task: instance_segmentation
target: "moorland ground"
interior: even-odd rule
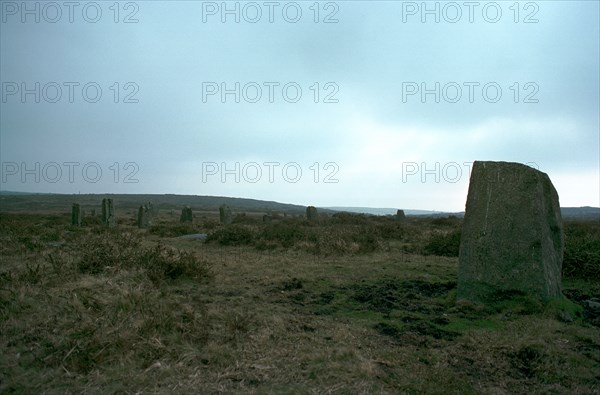
[[[409,218],[404,221],[339,213],[312,224],[301,217],[275,215],[270,223],[262,223],[262,213],[238,215],[230,226],[219,225],[216,213],[199,214],[192,224],[179,224],[177,218],[164,209],[149,230],[135,227],[133,211],[119,214],[119,226],[107,229],[97,218],[86,217],[83,227],[70,226],[70,214],[50,210],[42,213],[0,212],[0,393],[207,393],[230,392],[259,393],[430,393],[490,394],[519,393],[594,394],[600,391],[600,320],[585,302],[600,297],[600,224],[595,221],[565,223],[566,243],[563,285],[568,300],[542,305],[522,295],[510,295],[486,306],[455,300],[461,219],[455,218]],[[179,238],[189,233],[208,233],[207,241]]]

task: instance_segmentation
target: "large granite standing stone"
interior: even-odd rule
[[[480,302],[489,302],[499,297],[519,293],[527,294],[543,301],[562,296],[561,289],[561,274],[564,244],[563,228],[558,195],[547,174],[522,164],[505,162],[476,161],[472,169],[460,246],[457,297]]]
[[[308,220],[312,222],[314,222],[318,221],[318,212],[316,207],[312,206],[308,206],[306,210],[306,215]]]
[[[182,210],[180,218],[180,223],[193,222],[193,214],[192,209],[188,206],[187,206],[182,209]]]
[[[231,210],[228,205],[224,204],[219,207],[219,211],[220,219],[221,224],[231,224],[233,219]]]
[[[81,226],[82,219],[83,215],[83,213],[79,204],[77,203],[73,203],[72,208],[71,224],[77,226]]]
[[[111,227],[117,225],[116,218],[114,212],[113,200],[109,198],[104,198],[102,201],[102,223]]]

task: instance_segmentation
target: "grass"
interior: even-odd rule
[[[600,333],[578,302],[600,294],[598,277],[566,276],[565,291],[574,301],[558,300],[542,306],[519,296],[486,306],[456,300],[457,257],[445,253],[459,225],[458,219],[408,219],[403,223],[346,214],[314,226],[297,219],[282,219],[266,224],[247,218],[226,228],[208,218],[190,225],[190,231],[211,233],[212,242],[177,239],[182,230],[176,219],[162,218],[156,229],[140,230],[132,224],[109,230],[99,225],[72,228],[66,215],[31,216],[0,213],[1,244],[0,257],[0,392],[35,393],[51,392],[200,393],[232,392],[255,393],[558,393],[597,393],[600,383]],[[441,240],[439,254],[421,255],[436,237]],[[374,237],[360,238],[366,231]]]

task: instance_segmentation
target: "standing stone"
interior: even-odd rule
[[[231,210],[228,205],[224,204],[219,207],[219,211],[220,219],[221,224],[231,224],[232,222],[232,215]]]
[[[182,212],[180,217],[180,221],[181,223],[190,222],[190,223],[193,222],[193,216],[192,209],[188,206],[187,206],[182,209]]]
[[[137,223],[138,228],[142,228],[145,226],[143,225],[146,219],[145,216],[145,207],[144,205],[140,205],[140,206],[138,209],[136,220],[136,225]]]
[[[73,203],[72,208],[72,212],[71,221],[72,225],[79,226],[81,226],[82,217],[83,217],[82,211],[80,205],[77,203]]]
[[[138,228],[146,228],[152,225],[154,213],[152,203],[148,202],[148,203],[139,207],[137,217],[137,224]]]
[[[154,207],[153,203],[149,201],[146,204],[147,209],[150,214],[150,219],[152,220],[158,216],[158,209]]]
[[[407,217],[406,216],[403,210],[398,209],[396,215],[396,220],[402,221],[403,220]]]
[[[306,210],[306,215],[308,220],[312,222],[316,222],[318,219],[318,212],[316,207],[312,206],[308,206]]]
[[[116,225],[116,219],[114,215],[114,213],[113,200],[109,198],[104,198],[102,201],[102,223],[111,227]]]
[[[96,215],[96,211],[95,209],[91,209],[91,217],[95,217]]]
[[[463,299],[484,302],[492,301],[496,296],[522,292],[542,301],[561,296],[561,273],[564,243],[563,228],[558,195],[547,174],[522,164],[505,162],[476,161],[472,169],[460,246],[457,297]]]

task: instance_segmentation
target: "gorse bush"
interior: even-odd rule
[[[436,231],[431,234],[423,249],[423,253],[426,255],[432,255],[454,257],[458,257],[459,253],[461,234],[461,230],[453,230],[449,232]]]
[[[329,224],[317,226],[306,221],[294,219],[269,223],[259,227],[235,224],[221,227],[209,234],[206,242],[215,242],[221,245],[233,246],[246,245],[253,246],[260,250],[268,250],[278,248],[294,248],[317,254],[328,255],[332,254],[365,253],[385,249],[387,244],[385,240],[400,232],[396,225],[349,225]],[[380,236],[383,231],[385,237]]]
[[[250,216],[245,213],[240,213],[236,215],[232,218],[232,223],[236,224],[240,224],[255,225],[259,224],[263,221],[255,217]]]
[[[255,242],[257,233],[254,229],[244,225],[232,224],[234,225],[225,226],[218,229],[209,234],[206,240],[208,242],[216,242],[221,245],[228,246],[251,245]]]
[[[206,262],[197,258],[193,253],[176,250],[159,245],[153,248],[142,248],[140,236],[134,233],[111,230],[107,229],[105,232],[85,237],[81,240],[79,246],[81,258],[75,262],[80,272],[86,274],[98,274],[107,270],[118,271],[133,269],[142,269],[154,284],[158,283],[164,280],[172,280],[182,277],[189,278],[197,281],[201,281],[210,277],[210,265]]]
[[[286,248],[291,247],[298,242],[307,239],[307,230],[295,223],[280,222],[278,223],[269,224],[262,229],[258,237],[263,241],[269,241],[274,242]]]
[[[188,278],[197,281],[202,281],[211,277],[210,266],[207,262],[199,260],[193,253],[169,249],[158,244],[155,248],[144,250],[137,258],[139,266],[146,270],[148,276],[152,282],[158,283],[164,280],[174,280],[180,278]]]
[[[92,234],[81,239],[76,247],[79,252],[81,257],[77,264],[79,271],[86,274],[99,274],[107,268],[129,267],[134,266],[139,254],[141,241],[140,237],[130,232],[122,232],[104,228],[99,228],[100,233]]]
[[[189,223],[175,223],[167,224],[163,223],[154,225],[149,228],[149,233],[155,235],[162,237],[176,237],[188,234],[197,233],[201,230],[197,225]]]
[[[569,277],[596,278],[600,278],[600,223],[592,221],[587,222],[566,222],[564,227],[565,235],[565,246],[563,262],[563,275]]]
[[[401,239],[405,236],[406,230],[404,226],[396,221],[391,221],[375,225],[373,229],[372,228],[373,233],[386,240],[395,239]]]
[[[353,241],[358,244],[358,252],[362,253],[366,253],[373,252],[380,249],[380,242],[378,237],[374,233],[368,232],[359,232],[353,236]]]
[[[78,229],[70,227],[70,224],[66,216],[62,216],[52,215],[44,217],[26,214],[12,214],[0,213],[0,254],[7,254],[33,252],[37,252],[44,249],[48,242],[58,241],[67,230],[75,233]]]
[[[95,226],[102,225],[102,219],[100,215],[90,216],[85,215],[87,216],[83,216],[82,221],[82,226]]]
[[[436,227],[456,227],[460,226],[461,222],[461,219],[453,215],[451,215],[447,217],[440,217],[436,218],[431,221],[431,224]]]
[[[363,214],[352,213],[346,212],[340,212],[332,215],[329,221],[332,224],[358,225],[365,225],[369,223],[369,219],[367,215]]]

